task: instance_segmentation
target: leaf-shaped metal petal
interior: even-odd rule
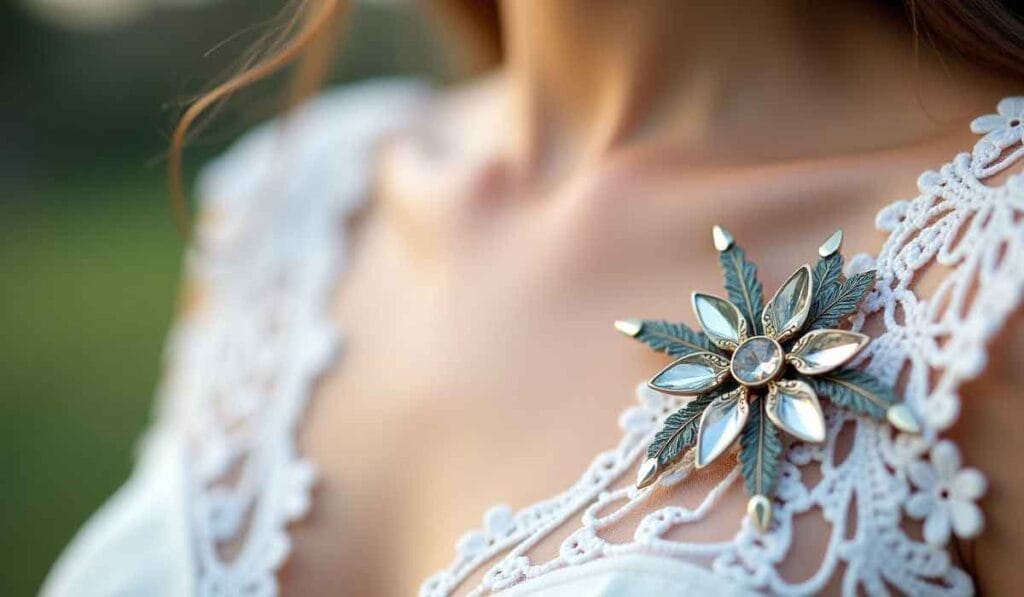
[[[825,329],[808,332],[800,338],[786,357],[799,372],[809,375],[820,375],[831,371],[845,364],[857,354],[869,341],[869,337],[860,333],[842,330]]]
[[[799,380],[783,380],[770,384],[765,406],[765,411],[769,418],[777,427],[802,440],[812,442],[823,442],[826,434],[824,417],[817,396],[811,386]]]
[[[735,350],[739,343],[747,338],[747,322],[735,305],[722,298],[702,293],[693,293],[692,298],[692,303],[695,314],[703,330],[710,341],[721,349],[729,351]]]
[[[811,304],[813,293],[813,283],[810,265],[804,265],[788,278],[765,307],[762,316],[762,321],[766,335],[770,336],[779,341],[784,340],[800,329],[807,317]]]
[[[683,356],[669,365],[651,379],[648,383],[649,387],[664,393],[683,395],[693,395],[703,393],[720,385],[729,375],[729,361],[719,355],[708,352],[699,352]]]
[[[744,386],[714,399],[703,412],[699,427],[696,447],[695,464],[697,468],[705,467],[725,452],[738,438],[748,418],[749,408],[747,401],[747,391]]]

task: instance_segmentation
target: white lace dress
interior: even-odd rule
[[[459,539],[451,565],[423,582],[421,596],[445,596],[473,574],[486,570],[474,594],[551,595],[815,594],[837,575],[845,594],[971,594],[971,578],[953,564],[945,548],[951,536],[974,537],[984,520],[976,502],[986,490],[983,474],[962,466],[956,446],[941,436],[958,418],[961,384],[981,373],[986,363],[986,344],[1021,303],[1024,280],[1024,175],[1014,175],[996,187],[984,182],[1024,155],[1024,98],[1010,98],[971,125],[982,136],[973,150],[918,178],[919,196],[894,202],[877,214],[877,227],[889,235],[877,255],[852,258],[847,270],[878,269],[877,285],[853,321],[858,328],[868,315],[881,315],[885,330],[869,344],[869,371],[888,383],[906,379],[904,397],[926,427],[922,436],[904,436],[884,426],[827,407],[828,439],[823,445],[797,445],[785,452],[773,530],[761,536],[744,520],[730,541],[688,542],[669,537],[669,530],[703,519],[740,475],[736,467],[693,508],[651,503],[652,488],[636,491],[627,480],[663,418],[683,403],[641,387],[619,421],[623,435],[562,493],[517,512],[498,506],[485,513],[482,526]],[[175,326],[168,345],[168,373],[159,395],[157,419],[142,443],[136,470],[126,485],[86,524],[50,573],[43,595],[272,595],[277,593],[276,572],[289,555],[288,525],[308,512],[316,467],[297,452],[295,432],[317,375],[336,363],[341,336],[328,317],[332,292],[346,265],[345,218],[364,202],[375,141],[401,125],[430,92],[411,82],[377,82],[325,94],[283,122],[259,127],[204,171],[200,187],[204,205],[197,243],[188,256],[188,277],[198,290],[194,305]],[[776,569],[794,542],[793,517],[816,508],[831,530],[816,572],[800,582],[787,581]],[[949,269],[939,288],[926,298],[914,292],[920,270],[933,262]],[[568,526],[571,531],[554,556],[536,556],[534,546]],[[844,424],[854,426],[852,447],[841,455],[835,440]],[[657,482],[662,488],[683,482],[693,466],[685,465]],[[907,535],[902,524],[906,517],[924,520],[923,540]],[[629,524],[628,539],[612,541],[603,530]],[[820,478],[802,478],[805,465],[820,466]]]

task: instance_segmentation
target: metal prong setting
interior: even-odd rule
[[[908,406],[904,403],[897,403],[888,408],[886,414],[886,419],[895,427],[901,431],[909,433],[920,433],[921,429],[920,424],[915,416]]]
[[[734,237],[728,230],[718,225],[714,225],[712,229],[712,236],[715,249],[719,252],[727,251],[734,244]]]
[[[842,229],[837,229],[819,247],[818,250],[819,255],[823,258],[829,257],[839,251],[841,247],[843,238],[843,233]]]
[[[618,320],[613,323],[616,330],[625,335],[631,337],[636,337],[642,331],[643,325],[642,321],[638,319],[627,319],[623,320]]]
[[[748,515],[759,533],[764,533],[768,531],[772,522],[772,504],[770,499],[764,495],[756,495],[748,501],[747,511]]]
[[[647,458],[641,465],[638,471],[636,486],[637,489],[642,489],[654,483],[661,473],[657,458]]]

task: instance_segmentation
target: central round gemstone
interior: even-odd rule
[[[766,383],[774,378],[781,370],[783,363],[783,355],[782,350],[778,343],[772,339],[764,336],[755,336],[742,343],[735,351],[732,357],[730,368],[733,376],[739,383],[750,386],[756,386]]]

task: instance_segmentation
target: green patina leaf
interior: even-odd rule
[[[722,392],[711,392],[697,397],[685,406],[666,418],[662,428],[647,449],[648,458],[657,458],[660,466],[665,467],[677,460],[685,449],[693,445],[696,441],[700,418],[707,405]]]
[[[760,316],[763,309],[763,291],[761,282],[757,279],[757,268],[752,262],[748,260],[742,248],[734,244],[730,248],[719,254],[719,262],[725,278],[725,286],[730,300],[746,318],[748,322],[749,329],[755,331],[752,335],[762,333],[761,328]]]
[[[815,299],[812,305],[810,317],[813,317],[816,313],[820,311],[822,291],[832,288],[838,288],[842,282],[842,269],[844,262],[841,253],[837,252],[827,257],[819,258],[816,263],[813,270],[813,284],[815,291]]]
[[[826,284],[824,288],[816,289],[812,311],[804,327],[805,331],[836,327],[846,317],[855,312],[864,295],[870,290],[875,279],[875,271],[871,270],[853,276],[839,283]]]
[[[719,351],[714,347],[703,333],[695,331],[684,324],[657,320],[643,320],[640,331],[635,337],[655,350],[676,358],[697,352],[708,351],[718,353]]]
[[[750,495],[771,495],[776,485],[779,473],[779,463],[783,447],[777,428],[765,414],[765,401],[763,397],[754,404],[740,439],[740,455],[741,467],[747,490]]]
[[[803,380],[811,385],[819,396],[826,396],[835,404],[858,413],[867,415],[877,419],[885,419],[887,409],[898,400],[892,390],[872,375],[857,369],[843,369],[823,376],[813,377],[802,376]]]

